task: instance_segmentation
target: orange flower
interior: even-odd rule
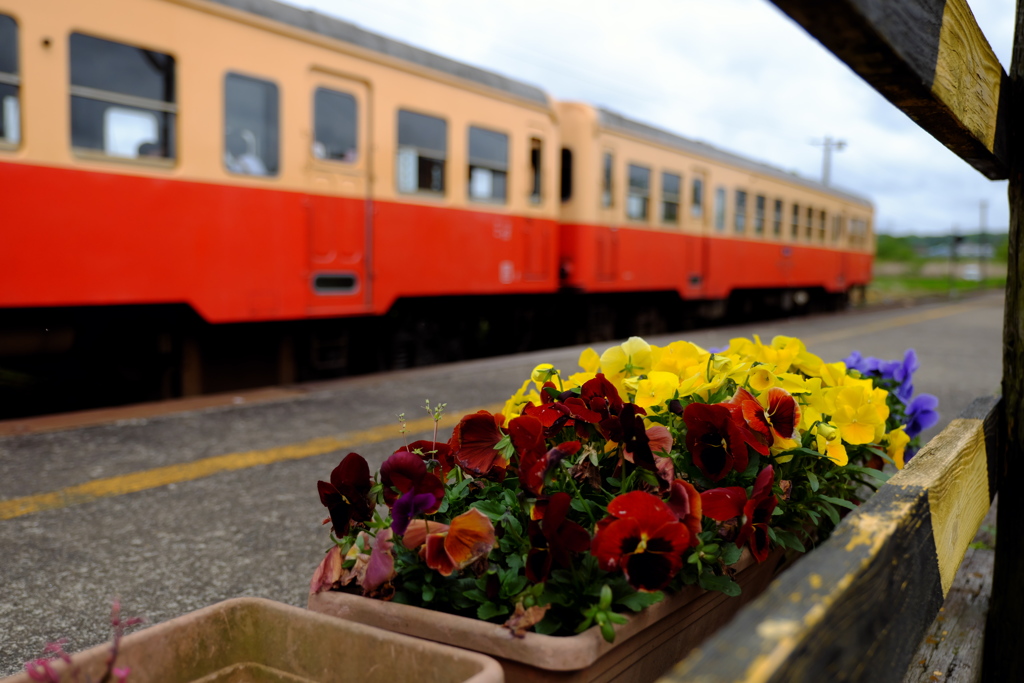
[[[490,520],[478,510],[474,508],[453,519],[450,525],[422,520],[412,520],[402,540],[406,548],[413,549],[422,545],[420,553],[428,566],[445,576],[451,575],[453,571],[461,570],[479,559],[487,556],[496,543],[494,528]]]
[[[495,448],[504,436],[500,428],[505,417],[499,413],[493,415],[487,411],[480,412],[465,416],[454,429],[450,442],[455,460],[464,471],[474,476],[488,477],[502,480],[508,464],[508,458]]]

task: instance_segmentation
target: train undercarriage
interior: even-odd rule
[[[6,419],[280,385],[572,345],[592,344],[634,335],[648,336],[716,325],[839,310],[864,299],[862,286],[837,294],[819,289],[737,290],[724,300],[684,301],[674,292],[615,294],[581,294],[566,292],[554,296],[456,297],[399,300],[386,316],[210,325],[186,305],[53,308],[7,310],[0,333],[0,419]]]

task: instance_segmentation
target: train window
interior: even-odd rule
[[[695,218],[701,218],[703,215],[703,179],[700,177],[694,177],[692,183],[691,216]]]
[[[799,240],[799,230],[800,208],[798,204],[793,204],[791,227],[791,239],[795,240]]]
[[[678,224],[681,183],[681,176],[667,172],[662,174],[662,193],[663,197],[662,206],[662,220],[667,223]]]
[[[603,158],[602,195],[602,207],[607,208],[613,206],[613,186],[612,182],[613,174],[613,156],[611,152],[605,152]]]
[[[507,193],[508,147],[508,135],[480,128],[469,127],[469,195],[471,199],[504,202]]]
[[[398,116],[397,182],[398,191],[404,193],[427,192],[442,194],[445,189],[444,179],[447,144],[447,122],[442,119],[399,109]]]
[[[717,187],[715,194],[715,229],[720,232],[725,230],[726,218],[726,189],[723,187]]]
[[[745,232],[746,226],[746,205],[747,193],[743,190],[736,190],[735,195],[735,205],[734,226],[736,234]]]
[[[833,243],[838,243],[840,242],[843,230],[843,216],[839,215],[833,216],[832,239],[831,237]]]
[[[807,207],[805,229],[806,229],[805,236],[807,242],[813,241],[813,228],[814,212],[811,207]]]
[[[561,153],[561,178],[560,197],[562,202],[566,202],[570,200],[572,196],[573,174],[573,154],[571,149],[567,148],[562,148]]]
[[[773,235],[777,238],[781,237],[783,216],[783,201],[780,199],[776,199],[774,203],[773,230]]]
[[[827,217],[825,211],[820,211],[819,216],[819,232],[818,237],[820,242],[824,243],[826,239],[826,235]]]
[[[17,45],[17,23],[10,16],[0,15],[0,145],[17,145],[20,140],[20,111],[19,88],[20,84]]]
[[[651,170],[647,168],[630,164],[628,168],[629,176],[626,211],[628,218],[635,220],[646,220],[648,216],[648,210],[650,191],[650,182]]]
[[[757,195],[755,202],[755,206],[754,229],[756,234],[760,235],[764,234],[766,206],[766,198],[762,195]]]
[[[357,103],[353,95],[324,88],[316,88],[314,95],[314,140],[312,152],[315,158],[351,163],[355,163],[358,157],[357,118],[358,114]]]
[[[538,138],[530,138],[530,145],[531,185],[531,190],[529,198],[532,203],[539,204],[542,198],[542,140]]]
[[[239,174],[263,176],[276,175],[279,169],[279,95],[276,83],[230,73],[225,76],[225,148],[224,163],[228,171]]]
[[[106,156],[130,159],[144,157],[175,158],[175,129],[177,108],[175,102],[175,60],[170,55],[73,32],[70,37],[71,111],[71,135],[73,147],[80,150],[98,151]]]

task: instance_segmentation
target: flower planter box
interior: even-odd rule
[[[488,657],[356,623],[345,622],[272,601],[255,598],[236,598],[205,608],[123,637],[117,667],[130,667],[129,683],[302,683],[343,681],[397,683],[404,681],[439,683],[445,682],[502,683],[500,666]],[[99,680],[105,670],[110,645],[102,645],[72,656],[72,665],[82,674],[77,679],[69,668],[59,665],[62,683],[81,680]],[[26,672],[7,679],[2,683],[32,683]]]
[[[719,592],[708,592],[692,586],[633,616],[628,623],[617,627],[615,643],[605,642],[597,626],[575,636],[557,637],[527,632],[523,638],[517,638],[501,625],[406,605],[380,601],[340,592],[323,592],[309,595],[308,608],[316,612],[490,655],[502,665],[506,682],[529,681],[651,681],[667,671],[702,641],[728,622],[741,607],[762,592],[792,558],[776,549],[764,563],[756,564],[747,552],[741,560],[736,580],[742,588],[741,596],[731,598]]]

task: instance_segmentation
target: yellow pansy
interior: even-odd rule
[[[646,378],[638,381],[636,387],[635,404],[647,409],[673,399],[679,386],[679,379],[677,375],[671,372],[651,371]]]
[[[884,440],[886,444],[886,452],[893,461],[898,469],[903,469],[904,465],[905,450],[911,439],[905,432],[905,425],[901,425],[900,427],[890,432],[885,436]]]
[[[600,357],[593,348],[588,347],[581,354],[579,360],[579,365],[584,372],[595,374],[600,371]]]
[[[559,375],[559,373],[552,364],[547,363],[543,363],[536,366],[531,373],[531,379],[539,389],[548,381]]]
[[[868,390],[858,385],[842,387],[835,396],[835,411],[832,422],[841,430],[842,438],[848,443],[856,445],[872,443],[875,439],[877,429],[883,429],[889,410],[884,402],[885,390]],[[876,391],[881,391],[883,399],[880,405]]]
[[[747,380],[751,388],[758,392],[764,392],[776,385],[776,378],[772,370],[774,366],[762,364],[755,367],[750,370]]]
[[[595,372],[579,372],[571,375],[567,378],[567,382],[564,389],[571,389],[577,387],[581,387],[588,381],[595,378],[597,373]]]
[[[501,412],[505,417],[506,424],[512,419],[521,415],[524,406],[528,403],[533,403],[536,405],[540,403],[540,396],[536,391],[532,390],[527,393],[527,389],[530,387],[532,380],[528,378],[523,384],[521,388],[507,400],[504,407]]]
[[[844,466],[848,464],[849,460],[847,452],[845,447],[842,443],[842,436],[838,427],[830,423],[819,422],[814,429],[817,451],[830,459],[838,466]]]
[[[676,341],[665,347],[652,347],[652,370],[659,371],[671,372],[681,377],[691,374],[691,368],[701,368],[705,365],[710,354],[699,346],[685,341]]]
[[[627,378],[645,374],[651,369],[652,357],[651,347],[647,342],[638,337],[631,337],[624,343],[607,349],[600,357],[601,370],[609,381],[625,396],[627,392],[623,381]]]
[[[844,384],[848,376],[846,366],[844,362],[828,363],[824,363],[820,366],[819,373],[823,385],[831,387]]]

